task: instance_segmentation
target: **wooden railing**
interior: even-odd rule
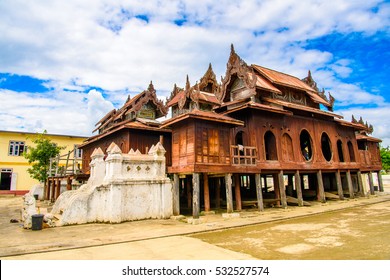
[[[232,164],[235,165],[256,165],[257,157],[257,148],[255,147],[246,146],[238,145],[232,145],[231,148],[231,152]]]
[[[48,172],[48,176],[50,177],[55,176],[65,176],[69,175],[80,174],[81,172],[81,165],[82,159],[76,158],[74,158],[74,150],[70,150],[67,154],[55,157],[50,159],[50,164]]]

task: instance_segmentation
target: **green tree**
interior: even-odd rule
[[[28,151],[23,154],[28,161],[31,166],[32,167],[27,170],[31,177],[40,181],[41,182],[45,182],[48,176],[48,172],[50,165],[50,159],[59,155],[61,150],[65,147],[60,147],[45,136],[46,132],[46,129],[42,134],[38,133],[32,141],[35,145],[35,147],[28,147]]]
[[[390,151],[389,146],[385,148],[383,147],[380,148],[380,152],[382,163],[382,168],[386,173],[390,171]]]

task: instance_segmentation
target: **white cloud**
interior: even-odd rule
[[[389,116],[390,106],[389,102],[381,105],[383,106],[372,108],[354,107],[336,112],[342,115],[347,121],[351,121],[352,114],[356,119],[363,118],[363,121],[373,125],[374,129],[372,136],[381,139],[382,141],[381,145],[385,147],[390,146],[390,137],[389,133],[390,129],[390,119],[384,116]]]
[[[50,96],[44,96],[40,94],[28,93],[22,93],[0,89],[0,99],[8,102],[2,102],[2,111],[0,114],[0,122],[3,130],[16,130],[32,132],[41,132],[46,129],[50,133],[90,136],[96,122],[106,114],[106,113],[114,107],[111,103],[103,98],[101,93],[95,90],[91,90],[88,94],[77,92],[73,92],[55,91],[50,93]]]
[[[114,107],[112,103],[104,99],[101,93],[95,90],[90,90],[92,91],[89,91],[87,99],[88,121],[90,125],[90,127],[94,126],[99,120],[111,110],[115,108]]]

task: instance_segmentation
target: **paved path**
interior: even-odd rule
[[[250,255],[233,252],[198,240],[194,240],[185,236],[190,234],[264,223],[272,221],[290,219],[339,210],[390,201],[390,194],[386,192],[367,198],[360,198],[342,201],[329,201],[325,204],[315,203],[310,207],[289,207],[285,209],[272,208],[262,212],[251,210],[241,212],[239,218],[224,219],[221,214],[211,215],[201,217],[202,224],[194,225],[175,220],[149,220],[130,222],[119,224],[88,224],[44,229],[40,231],[25,230],[18,224],[10,223],[10,219],[20,217],[20,208],[23,200],[19,197],[0,197],[0,259],[7,259],[209,259],[251,259]]]

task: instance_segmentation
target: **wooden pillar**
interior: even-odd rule
[[[281,204],[282,208],[287,208],[286,192],[285,189],[284,180],[283,171],[279,171],[278,174],[278,182],[280,194]]]
[[[326,201],[324,189],[322,174],[322,172],[320,169],[317,173],[317,191],[318,189],[317,195],[317,199],[323,203],[327,202]]]
[[[342,184],[340,170],[339,170],[335,173],[336,179],[336,181],[337,189],[340,200],[344,200],[344,198]]]
[[[204,195],[204,200],[205,212],[209,212],[210,210],[210,202],[209,185],[208,175],[207,173],[203,173],[203,177]]]
[[[53,202],[55,199],[56,183],[56,181],[53,177],[51,180],[52,180],[52,184],[51,184],[52,186],[50,198],[51,201]]]
[[[256,190],[258,206],[259,211],[264,211],[264,207],[263,200],[262,191],[261,176],[260,174],[256,174],[255,176]]]
[[[361,171],[358,171],[357,174],[358,182],[359,190],[362,196],[366,196],[366,192],[365,187],[363,183],[362,175]]]
[[[173,184],[173,215],[176,216],[180,215],[180,180],[178,174],[174,174],[173,177],[174,177]]]
[[[303,206],[303,198],[302,193],[301,180],[299,171],[297,170],[295,173],[294,177],[295,181],[295,187],[297,192],[298,206]]]
[[[377,173],[378,180],[378,184],[379,190],[380,192],[384,192],[384,188],[383,183],[382,176],[379,170]]]
[[[371,170],[368,175],[369,176],[369,180],[370,194],[373,195],[375,194],[374,186],[373,181],[373,176]]]
[[[273,179],[274,191],[275,195],[275,199],[277,200],[276,204],[278,207],[281,206],[281,199],[279,183],[279,179],[278,174],[274,174],[272,175]]]
[[[199,218],[200,208],[200,178],[199,173],[193,173],[192,186],[193,184],[193,193],[192,198],[193,196],[192,209],[193,217],[194,219],[198,219]]]
[[[239,174],[235,174],[234,176],[235,180],[235,191],[236,209],[237,211],[241,211],[242,209],[241,193],[240,190],[240,176]]]
[[[50,200],[50,192],[51,184],[51,180],[49,177],[47,180],[46,189],[45,196],[45,200]]]
[[[351,174],[349,169],[346,173],[347,181],[348,189],[350,194],[350,198],[354,199],[352,198],[356,197],[354,195],[354,191],[352,183]]]
[[[72,190],[72,187],[71,180],[70,176],[67,176],[67,190]]]
[[[226,194],[227,206],[227,213],[233,213],[233,204],[232,187],[232,173],[231,175],[230,173],[225,175]]]
[[[187,207],[190,209],[192,206],[192,189],[191,189],[192,187],[190,178],[187,175],[186,179],[186,183],[187,199]]]
[[[57,201],[58,196],[59,197],[61,189],[61,182],[60,178],[57,178],[56,189],[56,194],[55,198]]]
[[[220,207],[220,202],[221,196],[220,198],[221,185],[220,180],[221,180],[220,178],[216,178],[216,208],[219,209]]]

